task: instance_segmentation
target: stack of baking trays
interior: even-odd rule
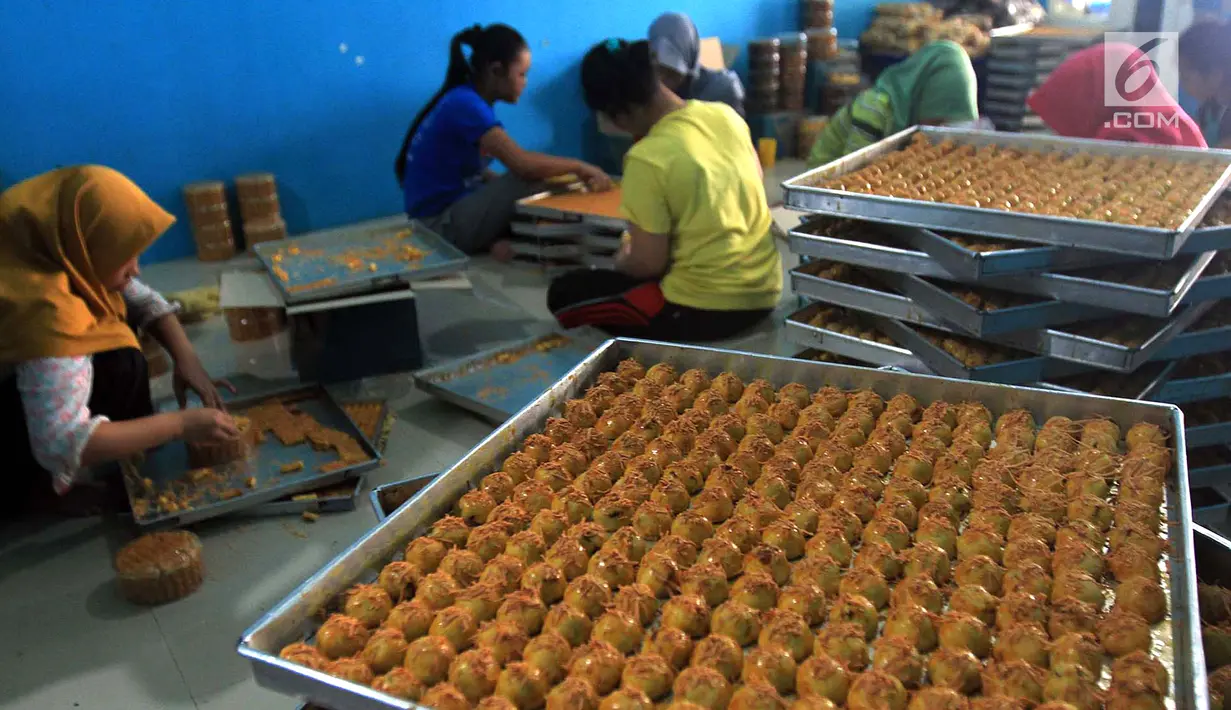
[[[519,200],[516,210],[518,217],[512,224],[514,253],[519,260],[536,264],[548,270],[567,269],[583,266],[598,268],[612,268],[625,224],[619,213],[620,191],[618,187],[603,193],[590,193],[577,181]]]
[[[1023,26],[1024,32],[1005,35],[997,34],[992,38],[988,54],[985,99],[982,113],[992,120],[999,130],[1042,132],[1046,130],[1042,120],[1026,107],[1026,98],[1070,53],[1090,45],[1099,36],[1086,30],[1051,27],[1033,27]]]
[[[784,183],[787,206],[816,214],[791,233],[791,249],[806,259],[791,275],[792,289],[810,302],[786,321],[792,340],[809,349],[877,365],[891,365],[957,378],[1046,387],[1181,405],[1186,414],[1194,485],[1202,488],[1202,520],[1225,525],[1231,495],[1231,311],[1231,255],[1231,198],[1221,197],[1230,177],[1231,153],[940,128],[914,128]]]
[[[1210,708],[1200,636],[1182,416],[1169,406],[683,346],[619,339],[606,343],[247,629],[238,646],[261,685],[337,710],[388,708],[651,710],[665,706],[726,710],[966,708],[1034,707],[1115,708]],[[1064,477],[1055,468],[1067,460],[1076,470]]]

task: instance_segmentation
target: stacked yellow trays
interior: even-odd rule
[[[238,176],[235,180],[247,248],[250,252],[254,245],[263,242],[284,239],[287,235],[286,225],[281,216],[276,181],[271,173],[254,173]]]
[[[225,185],[219,181],[209,181],[190,184],[184,188],[183,194],[199,259],[203,261],[223,261],[235,255],[235,242],[227,207]]]

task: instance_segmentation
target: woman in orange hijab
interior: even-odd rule
[[[93,466],[125,458],[177,439],[204,441],[224,440],[238,435],[233,420],[223,412],[221,400],[168,302],[138,280],[137,257],[168,229],[175,220],[124,175],[99,165],[63,168],[29,179],[0,194],[0,448],[24,493],[88,494],[98,493],[97,488],[83,482],[81,472]],[[175,362],[174,384],[181,411],[154,414],[145,360],[132,327],[143,328],[161,342]],[[186,389],[197,393],[206,407],[184,409]]]

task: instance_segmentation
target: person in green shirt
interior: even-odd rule
[[[771,232],[772,221],[759,164],[746,122],[728,104],[680,99],[659,80],[652,51],[647,41],[608,40],[588,51],[581,68],[583,94],[588,106],[637,139],[625,157],[620,210],[629,223],[614,270],[579,270],[555,279],[548,290],[548,306],[565,328],[591,324],[612,334],[675,341],[711,341],[734,336],[767,317],[780,299],[783,282],[781,259]]]
[[[813,145],[807,162],[810,167],[819,167],[913,125],[937,125],[970,122],[978,119],[976,78],[971,61],[963,48],[952,41],[942,40],[927,44],[905,60],[884,70],[871,88],[864,91],[831,118]]]

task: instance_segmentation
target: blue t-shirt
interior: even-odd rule
[[[459,199],[473,190],[481,183],[484,170],[491,160],[480,153],[479,140],[489,129],[500,125],[491,106],[468,84],[447,91],[421,123],[407,150],[403,184],[405,208],[409,217],[426,218],[438,215]]]

